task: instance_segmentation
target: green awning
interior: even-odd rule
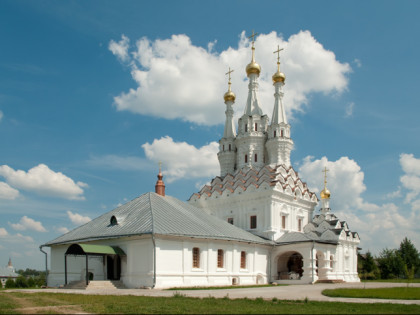
[[[98,245],[90,244],[74,244],[70,245],[65,254],[68,255],[101,255],[99,256],[106,255],[115,255],[126,256],[125,252],[119,247],[117,246]]]

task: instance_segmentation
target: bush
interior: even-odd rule
[[[23,276],[18,276],[18,278],[16,280],[16,287],[19,288],[27,288],[28,286],[26,278]]]
[[[9,278],[8,278],[5,284],[5,288],[15,288],[16,286],[15,281],[13,279]]]
[[[27,286],[31,288],[34,287],[36,287],[35,280],[31,277],[27,279]]]

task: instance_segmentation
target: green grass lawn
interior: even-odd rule
[[[378,288],[356,289],[348,289],[344,288],[336,289],[331,289],[323,290],[321,294],[331,297],[339,297],[362,298],[367,298],[390,299],[418,300],[420,300],[420,287],[394,287],[392,288]]]
[[[420,314],[420,305],[378,304],[302,301],[282,301],[275,299],[267,301],[260,298],[254,300],[246,299],[238,299],[232,300],[228,298],[216,299],[212,297],[204,298],[187,298],[178,293],[172,297],[117,296],[104,296],[67,294],[41,293],[0,292],[0,313],[21,313],[26,312],[43,314],[50,313],[59,313],[66,309],[69,313],[84,312],[110,314],[116,313],[127,314],[133,313],[152,314],[159,314],[163,313],[172,314],[288,314],[399,314]]]
[[[228,289],[232,289],[251,288],[272,287],[281,286],[287,286],[287,284],[275,285],[268,284],[264,285],[246,285],[224,286],[204,287],[177,287],[166,289],[167,290],[173,291],[192,290],[211,290]]]
[[[407,279],[387,279],[369,280],[365,280],[361,279],[362,282],[382,282],[399,283],[407,283]],[[416,278],[414,279],[409,281],[409,283],[420,283],[420,278]]]

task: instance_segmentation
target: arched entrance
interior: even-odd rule
[[[292,252],[287,252],[279,256],[277,263],[278,280],[298,280],[302,277],[303,273],[303,258],[301,254],[297,252],[291,251]]]

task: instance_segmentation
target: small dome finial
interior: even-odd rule
[[[235,70],[231,70],[230,66],[229,68],[229,71],[225,74],[228,75],[229,75],[228,87],[228,91],[224,94],[224,98],[225,102],[232,101],[230,102],[234,102],[236,98],[236,96],[231,90],[231,73]]]
[[[158,176],[157,174],[158,179],[155,186],[155,193],[162,196],[165,196],[165,185],[163,181],[163,175],[161,169],[161,162],[159,162],[159,171]]]
[[[331,193],[330,195],[330,191],[327,188],[326,183],[327,185],[327,173],[329,170],[325,167],[323,171],[322,171],[324,174],[324,189],[321,191],[320,196],[321,194],[321,199],[330,199]]]
[[[275,83],[280,82],[284,83],[286,77],[285,77],[284,73],[280,72],[280,51],[284,50],[284,48],[281,48],[281,50],[278,44],[278,49],[272,53],[277,53],[277,71],[272,77],[273,82]]]
[[[248,64],[246,68],[246,72],[248,76],[253,73],[259,75],[261,71],[261,68],[259,64],[255,62],[255,48],[254,46],[255,38],[258,34],[259,33],[254,33],[254,29],[252,32],[252,35],[247,38],[252,38],[252,58],[251,63]]]

